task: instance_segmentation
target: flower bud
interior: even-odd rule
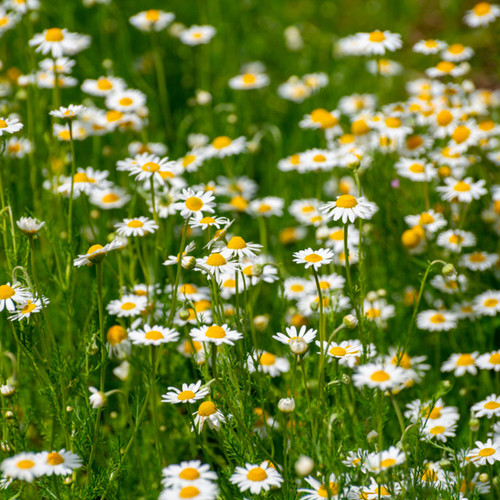
[[[374,441],[378,438],[378,434],[377,431],[373,430],[367,434],[367,440],[370,441]]]
[[[192,256],[188,256],[182,259],[182,267],[186,270],[193,270],[196,264],[196,258]]]
[[[8,383],[6,384],[5,384],[0,387],[0,391],[1,395],[5,397],[9,397],[13,395],[16,389],[15,386],[12,385]]]
[[[485,483],[488,482],[489,478],[489,475],[486,473],[481,473],[479,476],[479,480],[481,483]]]
[[[367,295],[366,297],[368,301],[373,302],[377,300],[378,299],[378,295],[377,292],[373,291],[370,291]]]
[[[348,375],[344,373],[341,377],[341,381],[343,384],[348,385],[351,383],[351,377]]]
[[[457,272],[453,264],[449,263],[443,266],[441,271],[443,276],[447,277],[456,276],[457,274]]]
[[[309,457],[304,455],[300,455],[298,459],[294,465],[295,470],[298,476],[307,476],[313,471],[314,467],[314,461]]]
[[[479,430],[480,425],[480,421],[476,418],[471,418],[471,419],[469,422],[469,426],[471,431],[476,432]]]
[[[282,398],[278,403],[278,408],[281,412],[286,413],[291,413],[294,411],[295,407],[295,402],[293,398]]]
[[[179,318],[183,321],[184,321],[188,320],[190,316],[190,312],[189,311],[185,309],[181,309],[178,314],[179,314]]]
[[[350,329],[354,329],[355,328],[357,324],[357,320],[355,316],[351,314],[349,314],[343,317],[343,322],[344,326]]]
[[[301,355],[308,351],[308,344],[303,338],[299,337],[298,338],[291,340],[290,344],[289,344],[291,352],[296,355]]]
[[[310,303],[310,309],[314,312],[318,311],[319,305],[319,303],[314,301]]]
[[[262,275],[263,271],[263,266],[259,264],[253,264],[252,267],[252,276],[254,277],[258,277]]]
[[[11,410],[7,410],[4,415],[6,419],[10,419],[14,418],[14,414]]]

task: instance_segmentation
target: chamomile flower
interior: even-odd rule
[[[484,271],[493,267],[498,259],[498,254],[494,254],[481,251],[477,251],[470,254],[463,255],[460,260],[461,265],[473,271]]]
[[[22,287],[20,283],[14,283],[12,286],[9,282],[0,286],[0,311],[6,310],[13,313],[16,309],[16,305],[20,304],[24,304],[32,298],[30,293],[28,289]]]
[[[476,365],[481,369],[500,371],[500,350],[490,352],[486,353],[479,356],[476,361]]]
[[[456,316],[453,312],[441,310],[428,310],[420,312],[417,316],[417,325],[419,329],[431,331],[447,331],[456,328],[457,324],[457,320]]]
[[[181,215],[185,218],[188,218],[194,216],[202,218],[204,212],[213,213],[214,211],[213,207],[215,206],[213,193],[209,191],[208,192],[198,191],[189,188],[183,190],[181,194],[178,195],[179,201],[174,205],[176,209],[180,211]]]
[[[81,114],[86,108],[82,105],[75,105],[71,104],[67,107],[62,106],[56,110],[50,111],[49,114],[54,117],[66,120],[72,120]]]
[[[367,363],[369,364],[359,365],[356,372],[353,376],[353,382],[356,387],[361,388],[365,386],[371,388],[376,388],[383,391],[393,389],[405,381],[406,377],[405,372],[402,368],[391,364],[375,363]]]
[[[251,494],[258,495],[269,490],[273,487],[280,487],[283,482],[283,478],[280,474],[268,461],[265,461],[260,464],[254,464],[246,463],[244,467],[236,467],[235,471],[230,478],[230,483],[237,485],[240,491],[244,492],[248,490]]]
[[[234,236],[229,239],[226,246],[222,249],[221,253],[225,258],[229,259],[233,257],[255,257],[257,253],[259,253],[263,245],[252,243],[247,243],[242,237],[238,236]]]
[[[126,90],[119,90],[108,95],[106,99],[106,106],[108,109],[115,110],[122,112],[136,112],[146,104],[146,96],[141,91],[133,89],[128,89]]]
[[[316,337],[317,333],[317,330],[311,328],[309,329],[303,324],[298,331],[296,326],[286,327],[286,335],[282,333],[278,333],[272,336],[274,339],[283,344],[288,345],[295,340],[301,339],[308,344],[312,343]]]
[[[90,44],[90,37],[85,35],[81,35],[77,33],[71,33],[66,29],[55,28],[45,29],[42,33],[37,34],[29,41],[29,45],[36,48],[36,52],[40,52],[44,55],[50,53],[54,59],[66,55],[73,55],[88,47]]]
[[[10,134],[15,133],[19,131],[23,128],[23,124],[16,118],[0,118],[0,137],[7,133]]]
[[[129,175],[134,176],[136,181],[145,181],[153,179],[156,183],[162,186],[165,184],[165,179],[169,180],[169,178],[175,174],[170,175],[170,171],[175,168],[176,162],[167,160],[169,158],[161,158],[155,155],[145,153],[137,156],[134,158],[134,162],[130,166],[129,171]]]
[[[464,61],[470,59],[474,55],[474,51],[471,47],[467,47],[460,43],[455,43],[450,45],[441,52],[441,56],[443,60],[447,61],[458,62]]]
[[[107,341],[107,346],[108,352],[110,356],[115,355],[118,359],[122,359],[130,354],[131,344],[128,338],[128,334],[126,329],[122,325],[115,324],[109,328],[106,335]]]
[[[395,307],[387,302],[384,298],[378,298],[374,300],[365,299],[363,303],[363,314],[368,320],[376,322],[380,325],[384,325],[387,320],[395,316]]]
[[[140,345],[151,345],[158,346],[165,343],[176,342],[179,338],[179,334],[175,329],[167,328],[157,325],[151,326],[146,324],[141,328],[130,331],[129,336],[133,344]]]
[[[442,372],[453,372],[456,377],[462,376],[466,373],[469,373],[473,375],[477,374],[476,360],[478,353],[477,351],[470,353],[452,354],[449,359],[442,364],[441,369]]]
[[[396,498],[401,490],[401,486],[397,483],[394,483],[390,486],[386,484],[381,484],[376,481],[372,478],[370,478],[370,484],[371,485],[359,488],[359,498],[362,498],[364,500],[376,500],[382,498]]]
[[[284,201],[283,198],[272,196],[268,196],[261,199],[256,199],[250,202],[248,209],[249,213],[254,216],[261,216],[266,217],[277,216],[281,217],[283,214]]]
[[[32,314],[36,314],[41,312],[42,308],[46,307],[49,302],[49,298],[43,297],[42,299],[35,297],[31,298],[33,299],[29,299],[24,303],[19,304],[16,311],[13,315],[9,317],[9,320],[14,321],[21,321],[24,319],[29,319]]]
[[[405,461],[405,454],[400,450],[394,446],[392,446],[388,449],[377,453],[369,453],[364,461],[363,468],[367,471],[374,473],[380,473],[395,466],[403,464]]]
[[[223,226],[227,224],[230,220],[225,217],[220,217],[204,216],[200,218],[195,216],[190,219],[189,224],[192,229],[199,228],[203,230],[209,229],[213,227],[219,230]]]
[[[331,264],[334,255],[331,249],[324,249],[322,248],[314,250],[311,248],[307,248],[309,249],[298,251],[293,254],[294,262],[298,264],[304,264],[306,269],[312,267],[316,272],[321,266]]]
[[[174,20],[175,16],[173,13],[163,11],[155,9],[149,9],[149,10],[140,12],[129,19],[130,23],[136,28],[142,31],[160,31],[166,28]]]
[[[500,7],[494,4],[484,1],[483,1],[476,4],[472,9],[467,11],[463,19],[468,26],[473,27],[486,26],[496,20],[500,15]]]
[[[116,231],[118,235],[126,237],[133,237],[137,236],[142,237],[148,234],[154,233],[159,227],[154,221],[143,216],[131,219],[124,219],[124,221],[115,225]]]
[[[4,476],[14,479],[19,479],[24,481],[31,482],[36,478],[41,476],[46,473],[44,469],[41,454],[30,452],[22,452],[12,457],[4,459],[0,465],[0,468]]]
[[[476,238],[473,233],[457,229],[453,230],[448,230],[443,232],[438,235],[437,242],[438,245],[445,248],[450,251],[457,253],[461,252],[462,249],[476,245]]]
[[[448,438],[452,438],[456,436],[456,431],[457,425],[456,421],[452,421],[443,419],[437,419],[435,420],[427,420],[421,431],[423,435],[423,439],[430,440],[434,439],[443,442],[447,442]]]
[[[257,370],[273,377],[281,376],[281,374],[289,371],[290,367],[289,361],[285,358],[278,357],[270,352],[258,350],[248,356],[247,363],[248,370],[251,374]]]
[[[299,488],[297,491],[301,493],[305,493],[305,495],[300,497],[303,500],[321,500],[328,497],[333,500],[337,500],[341,498],[345,498],[346,491],[341,491],[340,482],[333,473],[328,478],[328,484],[323,484],[312,476],[305,477],[304,479],[311,488]]]
[[[203,273],[209,272],[218,278],[223,274],[234,274],[239,267],[238,263],[230,261],[224,257],[225,256],[218,252],[214,252],[206,257],[197,260],[198,265]]]
[[[212,343],[216,345],[228,344],[229,345],[234,345],[234,341],[239,340],[243,337],[241,333],[230,329],[226,323],[221,326],[215,324],[210,326],[203,326],[199,328],[195,328],[191,330],[190,335],[194,341]]]
[[[208,25],[198,26],[199,25],[194,25],[180,32],[179,38],[181,42],[187,45],[194,46],[209,43],[216,33],[216,29],[212,26]]]
[[[494,316],[500,313],[500,291],[488,290],[474,298],[474,306],[479,315],[483,315],[490,316]]]
[[[496,462],[500,461],[500,441],[496,440],[488,439],[485,443],[478,441],[475,442],[476,448],[472,449],[466,456],[466,460],[468,460],[473,463],[476,467],[489,464],[492,465]]]
[[[103,407],[106,405],[107,401],[107,396],[96,388],[90,385],[89,390],[91,394],[89,397],[89,401],[94,409],[98,409]]]
[[[405,417],[409,419],[414,423],[422,421],[424,425],[434,425],[433,422],[441,422],[445,421],[449,423],[456,423],[460,417],[457,407],[446,406],[443,400],[440,398],[434,401],[428,401],[422,402],[418,399],[407,404],[408,411],[404,413]]]
[[[363,349],[361,345],[357,342],[348,340],[337,343],[332,341],[329,345],[327,342],[323,342],[323,350],[328,357],[331,362],[333,359],[340,360],[346,362],[349,360],[353,361],[353,367],[355,363],[356,364],[361,355]],[[321,343],[316,340],[316,345],[321,348]]]
[[[396,170],[399,175],[415,182],[428,182],[436,177],[437,177],[437,171],[432,165],[424,160],[404,158],[400,158],[395,165]]]
[[[166,467],[162,470],[162,484],[164,487],[179,486],[185,486],[189,484],[195,485],[201,481],[217,481],[217,474],[211,470],[210,465],[206,464],[202,464],[200,460],[191,460],[189,461],[184,461],[179,464],[173,464]],[[191,498],[189,497],[181,497],[182,498]]]
[[[206,147],[206,153],[207,157],[225,158],[224,157],[237,155],[242,153],[246,151],[247,145],[246,138],[242,136],[236,139],[232,139],[227,136],[218,136],[213,140],[211,144]]]
[[[122,91],[127,87],[123,79],[116,77],[108,76],[104,76],[97,79],[86,79],[82,84],[81,88],[84,93],[94,96],[104,97],[113,93]]]
[[[229,87],[233,89],[240,90],[258,89],[269,85],[269,78],[266,74],[262,73],[252,73],[248,72],[234,77],[229,80]]]
[[[361,52],[365,55],[383,55],[388,51],[392,52],[402,47],[401,35],[392,33],[388,31],[375,30],[375,31],[368,33],[358,33],[356,36],[357,40],[360,45]]]
[[[413,46],[412,50],[415,52],[425,54],[435,54],[439,52],[447,47],[446,43],[442,41],[433,39],[429,39],[425,40],[420,40]]]
[[[143,296],[138,296],[134,294],[123,295],[120,299],[112,300],[107,306],[107,310],[110,315],[115,315],[119,317],[134,317],[139,315],[145,311],[147,306],[147,297]]]
[[[45,475],[61,475],[65,476],[73,473],[74,469],[79,469],[82,465],[82,459],[76,454],[61,448],[59,451],[43,452],[40,455],[41,466]]]
[[[475,404],[471,407],[471,411],[476,418],[487,417],[487,418],[500,417],[500,396],[494,395],[496,394],[492,394],[485,399]]]
[[[206,397],[210,393],[209,387],[205,386],[202,387],[202,382],[201,380],[194,384],[189,384],[183,383],[181,390],[174,387],[168,387],[168,392],[162,395],[162,402],[174,404],[187,403],[193,403],[198,400]]]
[[[26,138],[11,137],[7,141],[5,147],[5,153],[8,157],[15,158],[23,158],[32,151],[33,148],[30,140]]]
[[[284,291],[285,297],[289,300],[295,300],[299,299],[304,296],[304,294],[310,291],[311,287],[310,282],[304,278],[296,277],[292,277],[286,279],[284,283]]]
[[[89,266],[95,263],[99,262],[110,252],[117,249],[122,248],[122,243],[116,239],[109,243],[104,246],[98,244],[92,245],[85,254],[79,255],[78,258],[74,259],[73,263],[76,267],[80,267],[84,265]]]
[[[278,90],[278,94],[281,98],[289,100],[298,103],[300,103],[312,95],[313,91],[311,87],[306,84],[296,76],[292,76],[286,82],[279,85]]]
[[[212,429],[220,430],[220,425],[225,422],[226,419],[222,413],[215,405],[212,401],[205,401],[199,405],[198,410],[193,414],[195,417],[195,425],[199,430],[201,432],[205,423]]]
[[[447,222],[442,214],[431,209],[416,215],[411,215],[405,216],[404,220],[410,227],[421,226],[425,230],[427,234],[433,234],[441,229],[446,226]]]
[[[367,201],[366,198],[362,197],[357,198],[348,194],[337,197],[336,201],[329,202],[320,207],[320,211],[335,221],[342,219],[343,224],[346,224],[348,220],[352,223],[358,218],[365,219],[370,219],[375,212],[374,204]]]
[[[29,236],[32,236],[38,233],[45,224],[45,221],[39,222],[36,218],[28,217],[21,217],[16,223],[19,229],[25,234]]]
[[[90,191],[89,196],[89,202],[104,210],[109,210],[119,208],[121,208],[129,202],[131,198],[124,189],[112,186],[108,188],[96,188]]]
[[[470,65],[466,62],[457,65],[450,61],[441,61],[434,67],[429,68],[425,71],[427,75],[432,78],[436,78],[446,76],[459,77],[464,75],[470,70]]]

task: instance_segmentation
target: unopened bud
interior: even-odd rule
[[[467,389],[465,388],[461,388],[459,391],[459,395],[462,397],[464,397],[467,393]]]
[[[374,441],[378,438],[378,434],[374,429],[367,434],[367,440],[370,441]]]
[[[441,271],[443,275],[444,276],[448,277],[453,276],[457,274],[457,272],[453,264],[449,263],[443,266]]]
[[[188,256],[182,259],[182,267],[186,270],[193,270],[196,264],[196,258],[192,256]]]
[[[185,309],[181,309],[179,312],[179,317],[182,321],[186,321],[188,320],[190,316],[190,312],[189,311]]]
[[[6,419],[10,419],[14,418],[14,414],[11,410],[7,410],[4,414]]]
[[[253,264],[252,267],[252,276],[257,277],[261,276],[263,272],[263,266],[259,264]]]
[[[489,475],[486,473],[481,473],[479,476],[479,480],[481,483],[485,483],[488,482],[489,478]]]
[[[350,329],[354,329],[355,328],[357,324],[357,320],[355,316],[351,314],[349,314],[343,317],[343,323],[345,326],[346,327]]]
[[[341,382],[346,385],[349,385],[351,382],[351,378],[350,376],[346,374],[342,374],[341,378]]]
[[[373,302],[377,300],[378,299],[378,295],[377,292],[373,291],[370,291],[367,295],[367,297],[366,297],[368,301]]]
[[[0,387],[0,391],[1,395],[5,397],[9,397],[13,395],[16,389],[15,386],[12,385],[8,383],[6,384],[5,384]]]
[[[266,329],[269,324],[269,316],[267,315],[259,315],[255,317],[254,317],[253,321],[255,326],[257,330],[262,332]]]
[[[293,354],[297,355],[301,355],[308,351],[308,343],[302,338],[300,337],[295,339],[291,340],[290,344],[290,349]]]
[[[63,484],[66,485],[71,485],[73,481],[73,480],[72,476],[68,476],[64,478]]]
[[[472,418],[469,422],[469,426],[471,431],[476,432],[479,430],[480,425],[480,421],[476,418]]]
[[[286,413],[291,413],[294,411],[295,407],[295,402],[293,398],[282,398],[278,403],[278,408],[281,412]]]
[[[310,309],[314,312],[318,311],[319,305],[319,303],[314,301],[310,303]]]
[[[302,476],[307,476],[313,471],[314,467],[314,462],[309,456],[301,455],[295,463],[294,466],[297,475]]]
[[[66,412],[68,412],[68,413],[73,411],[73,407],[72,407],[68,405],[66,408]]]
[[[386,297],[387,293],[388,292],[384,289],[378,289],[380,290],[376,290],[378,291],[376,292],[379,297]]]

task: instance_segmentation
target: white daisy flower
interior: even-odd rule
[[[359,365],[356,372],[353,376],[354,385],[359,388],[366,387],[379,389],[383,391],[393,389],[405,381],[406,377],[405,371],[400,367],[391,364],[375,363],[367,363],[369,364]]]
[[[476,448],[472,449],[466,456],[466,460],[468,460],[473,463],[476,467],[488,464],[492,465],[496,462],[500,461],[500,440],[496,440],[488,439],[485,443],[478,441],[475,442]]]
[[[320,211],[335,221],[342,219],[343,224],[346,224],[348,220],[352,223],[358,218],[365,219],[371,219],[371,218],[375,212],[374,204],[368,201],[363,197],[357,198],[352,195],[340,195],[335,201],[329,202],[320,207]]]
[[[432,165],[424,160],[403,158],[400,158],[395,165],[396,170],[399,175],[415,182],[428,182],[437,177],[437,170]]]
[[[162,395],[162,402],[174,404],[187,403],[193,403],[198,400],[206,397],[210,393],[209,387],[205,386],[202,387],[202,381],[200,380],[194,384],[190,384],[182,383],[182,390],[172,387],[168,387],[168,392]]]
[[[210,41],[216,33],[216,29],[212,26],[208,25],[200,26],[194,25],[180,32],[179,38],[181,42],[187,45],[194,46],[202,44],[206,44],[210,42]]]
[[[197,228],[201,228],[202,230],[206,230],[212,227],[219,229],[224,226],[230,221],[225,217],[220,217],[204,216],[200,218],[195,216],[190,219],[189,223],[190,227],[194,229]]]
[[[184,218],[188,218],[194,216],[202,217],[204,212],[214,213],[213,207],[215,206],[214,197],[213,193],[209,191],[205,192],[201,191],[195,191],[191,188],[183,190],[181,194],[178,197],[179,201],[173,205],[181,214]]]
[[[126,237],[137,236],[142,237],[148,234],[154,233],[159,227],[154,221],[143,216],[131,219],[124,219],[124,221],[115,225],[116,231],[118,235]]]
[[[442,214],[434,211],[432,209],[416,215],[411,215],[405,216],[404,220],[410,227],[414,227],[418,225],[422,227],[428,234],[433,234],[441,229],[446,226],[447,222]]]
[[[24,303],[19,304],[15,313],[11,316],[9,316],[9,321],[21,321],[24,319],[29,319],[32,314],[39,313],[49,303],[49,299],[45,297],[41,298],[34,297],[28,300]]]
[[[441,419],[437,419],[435,420],[427,420],[421,431],[423,435],[423,438],[428,440],[435,439],[442,442],[446,442],[448,438],[454,438],[456,435],[456,429],[457,425],[456,421],[453,421]]]
[[[417,316],[417,325],[419,329],[431,331],[447,331],[456,328],[457,324],[457,318],[454,312],[441,310],[434,310],[421,311]]]
[[[86,79],[82,84],[81,88],[84,93],[95,96],[103,97],[115,92],[119,92],[125,90],[126,84],[124,80],[117,77],[108,76],[106,77],[101,77],[95,80],[91,79]]]
[[[125,190],[121,188],[112,186],[113,187],[105,188],[98,187],[90,191],[89,196],[89,202],[104,210],[109,210],[125,206],[130,200],[131,196],[127,194]]]
[[[151,345],[158,346],[165,343],[176,342],[179,338],[180,334],[175,329],[162,327],[158,325],[150,326],[147,323],[142,328],[130,331],[129,336],[133,344],[140,345]]]
[[[15,312],[17,304],[26,304],[27,301],[32,299],[32,296],[28,289],[22,287],[20,283],[14,283],[12,286],[9,282],[0,286],[0,311],[3,311],[5,309],[10,312]]]
[[[81,114],[86,108],[82,105],[75,105],[71,104],[67,107],[61,106],[58,110],[54,110],[49,112],[50,115],[60,119],[71,120],[75,118]]]
[[[471,407],[471,411],[476,418],[486,417],[490,419],[493,417],[500,417],[500,396],[494,395],[496,394],[492,394],[483,400],[475,404]]]
[[[241,492],[249,490],[250,493],[256,495],[269,491],[273,487],[280,487],[283,482],[283,478],[279,473],[269,462],[265,461],[260,464],[254,464],[246,463],[244,467],[236,467],[235,471],[230,478],[230,482],[237,485]]]
[[[41,465],[45,474],[49,476],[52,475],[63,475],[65,476],[73,473],[74,469],[80,468],[82,465],[82,459],[77,454],[62,449],[58,451],[48,452],[42,452],[40,457]]]
[[[340,482],[332,472],[328,478],[328,484],[323,484],[312,476],[305,477],[304,479],[311,488],[299,488],[297,491],[301,493],[306,493],[306,495],[299,497],[303,500],[322,500],[325,498],[330,498],[333,500],[338,500],[342,498],[349,498],[346,486],[344,484],[344,490],[341,489]]]
[[[129,22],[136,28],[142,31],[160,31],[166,28],[175,18],[175,14],[155,9],[148,9],[150,10],[143,11],[129,18]]]
[[[106,405],[107,399],[106,395],[98,390],[98,389],[92,386],[88,388],[91,393],[90,397],[89,395],[89,400],[91,404],[94,409],[98,409],[101,408]]]
[[[489,253],[482,251],[477,251],[470,254],[463,255],[460,260],[460,264],[470,270],[475,271],[484,271],[493,267],[498,260],[499,257],[498,254]]]
[[[350,358],[356,365],[363,351],[362,346],[358,342],[354,342],[350,340],[346,340],[339,343],[333,342],[332,341],[329,345],[328,342],[323,342],[323,352],[328,356],[330,361],[334,359],[339,360],[348,361]],[[316,341],[316,345],[321,348],[321,343],[318,341]]]
[[[23,128],[23,124],[16,118],[0,118],[0,137],[7,133],[15,133]]]
[[[118,359],[122,359],[130,354],[131,346],[127,331],[123,326],[116,324],[109,328],[106,335],[107,341],[107,346],[108,352],[110,356],[115,355]]]
[[[256,73],[246,72],[248,73],[241,74],[231,78],[228,83],[230,88],[238,90],[242,90],[257,89],[262,88],[269,85],[269,78],[267,74],[261,73]]]
[[[286,327],[286,335],[279,332],[271,337],[279,342],[288,346],[292,341],[301,339],[309,344],[315,340],[317,334],[317,330],[311,328],[309,329],[303,324],[298,331],[296,326]]]
[[[476,359],[476,364],[479,368],[489,370],[500,371],[500,350],[493,351],[483,354]]]
[[[218,409],[212,401],[206,401],[201,403],[197,411],[192,415],[195,416],[195,426],[197,427],[199,432],[201,432],[205,423],[207,423],[210,429],[220,430],[221,423],[225,423],[226,420],[223,414]]]
[[[252,373],[257,370],[274,377],[280,376],[281,374],[289,371],[290,367],[289,361],[285,358],[278,357],[270,352],[258,350],[249,355],[247,359],[247,367],[249,372]]]
[[[276,216],[281,217],[283,214],[284,201],[283,198],[272,196],[268,196],[263,198],[254,200],[250,202],[248,209],[249,213],[254,216],[260,216],[267,217]]]
[[[500,291],[488,290],[474,298],[474,306],[476,310],[480,315],[493,316],[497,315],[500,311]]]
[[[216,473],[210,469],[210,465],[206,464],[202,464],[200,460],[193,460],[189,461],[184,461],[179,464],[172,464],[162,469],[162,484],[164,487],[179,486],[185,486],[189,484],[195,485],[201,481],[216,481],[218,477]]]
[[[447,361],[442,364],[441,369],[442,372],[453,372],[456,377],[462,376],[467,372],[473,375],[477,374],[476,360],[478,353],[477,351],[470,353],[452,354]]]
[[[361,52],[365,55],[383,55],[388,51],[392,52],[402,47],[401,35],[385,31],[376,30],[369,33],[359,33],[355,35],[360,46]]]
[[[110,315],[115,315],[119,317],[134,317],[139,315],[145,311],[147,306],[147,297],[143,296],[139,296],[132,294],[122,296],[120,299],[112,300],[107,306],[107,310]]]
[[[28,217],[22,217],[15,223],[18,227],[24,234],[29,235],[36,235],[45,224],[45,221],[39,222],[36,218]]]
[[[255,257],[257,253],[261,251],[262,245],[253,243],[247,243],[244,239],[239,236],[234,236],[229,239],[226,246],[222,249],[221,254],[227,259],[234,257]]]
[[[437,242],[438,245],[447,249],[455,253],[461,252],[462,248],[465,248],[473,246],[476,244],[476,238],[473,233],[456,229],[458,230],[448,230],[443,232],[438,235]]]
[[[223,344],[234,345],[234,341],[239,340],[244,336],[240,333],[230,329],[226,323],[221,326],[217,325],[203,326],[199,328],[195,328],[191,330],[190,335],[195,341],[202,342],[212,343],[218,346]]]
[[[405,461],[405,454],[393,445],[389,449],[378,452],[369,453],[366,458],[363,464],[363,470],[373,473],[380,473],[395,466],[403,464]]]
[[[441,52],[441,56],[443,60],[448,61],[457,62],[461,62],[470,59],[474,55],[474,51],[471,47],[467,47],[460,43],[455,43],[450,45]]]
[[[440,61],[435,67],[427,68],[426,73],[429,77],[434,78],[445,76],[459,77],[465,75],[470,69],[470,65],[466,62],[456,65],[450,61]]]
[[[12,457],[4,459],[0,465],[0,468],[4,476],[14,479],[19,479],[24,481],[31,482],[36,478],[41,476],[46,473],[44,469],[41,454],[30,452],[22,452]]]
[[[485,26],[491,23],[497,19],[500,15],[500,6],[483,1],[476,4],[472,9],[467,11],[463,19],[468,26],[473,27]]]
[[[401,486],[395,482],[390,486],[387,484],[381,484],[377,482],[372,478],[370,478],[370,485],[366,487],[359,487],[359,497],[368,500],[377,500],[381,498],[396,498],[401,490]]]
[[[90,266],[94,263],[100,262],[108,253],[112,251],[123,247],[122,243],[117,239],[116,239],[109,243],[104,246],[97,244],[91,246],[88,250],[86,254],[79,255],[73,262],[74,266],[79,267],[84,266]]]
[[[331,264],[334,255],[331,249],[322,249],[322,248],[315,250],[311,248],[307,248],[309,249],[298,251],[293,254],[294,262],[298,264],[305,264],[305,269],[312,267],[317,271],[321,266]]]
[[[435,54],[439,52],[447,47],[446,43],[442,41],[433,39],[429,39],[425,40],[421,40],[414,44],[412,50],[415,52],[425,54]]]
[[[146,98],[145,94],[138,90],[132,89],[127,89],[125,90],[119,90],[108,95],[105,103],[107,108],[111,110],[117,110],[123,112],[129,112],[133,113],[136,112],[146,105]]]

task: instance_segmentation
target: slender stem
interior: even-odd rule
[[[157,405],[156,374],[157,370],[157,347],[151,344],[151,381],[150,402],[153,419],[155,446],[157,453],[159,462],[161,463],[163,458],[161,438],[160,437],[160,433],[158,416]]]
[[[323,300],[323,296],[321,288],[317,271],[313,266],[312,268],[315,282],[318,293],[319,301],[319,331],[320,343],[321,347],[320,349],[319,372],[318,390],[319,398],[320,402],[324,400],[324,382],[325,376],[324,372],[325,354],[326,345],[325,347],[326,337],[324,307]]]

